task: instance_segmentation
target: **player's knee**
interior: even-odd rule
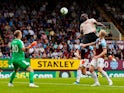
[[[16,73],[20,70],[18,69],[14,70],[15,72]]]
[[[93,69],[89,69],[90,72],[92,73],[94,70]]]
[[[91,73],[95,70],[94,69],[93,67],[90,67],[89,70]]]
[[[78,70],[81,70],[82,68],[83,67],[78,67]]]
[[[98,72],[102,73],[102,70],[98,70]]]
[[[30,72],[31,72],[35,71],[29,66],[26,70]]]
[[[30,72],[34,72],[33,68],[32,70],[31,68]]]
[[[19,71],[17,70],[14,72],[17,73]]]
[[[102,68],[98,68],[98,72],[102,73]]]
[[[84,68],[82,71],[83,76],[84,75],[86,75],[86,70]]]

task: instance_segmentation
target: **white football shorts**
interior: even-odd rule
[[[83,59],[81,60],[80,61],[80,67],[87,67],[85,68],[89,67],[89,59]]]
[[[94,66],[95,70],[96,69],[99,67],[104,68],[104,59],[102,58],[98,58],[96,59],[92,59],[90,65]]]

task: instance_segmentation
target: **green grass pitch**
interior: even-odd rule
[[[9,79],[0,79],[0,93],[124,93],[124,78],[112,78],[114,84],[112,85],[114,86],[109,86],[107,80],[104,78],[99,78],[101,85],[102,86],[97,87],[93,87],[89,85],[93,84],[93,79],[91,78],[82,78],[80,84],[78,85],[73,85],[73,83],[75,80],[75,78],[58,78],[48,79],[44,79],[40,78],[42,79],[35,79],[35,83],[40,86],[38,87],[40,88],[32,88],[28,87],[28,79],[15,79],[14,82],[14,87],[9,87],[7,86]]]

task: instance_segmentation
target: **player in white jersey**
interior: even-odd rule
[[[82,23],[81,22],[80,28],[80,32],[83,32],[83,39],[82,43],[85,44],[90,43],[96,41],[97,37],[98,38],[96,34],[96,25],[100,25],[104,27],[106,26],[102,24],[103,23],[98,22],[93,18],[89,19],[87,14],[83,13],[85,14],[81,14],[81,18],[85,21]],[[85,52],[82,48],[81,56],[82,54],[82,58],[84,58],[83,55],[84,57]]]
[[[100,84],[97,77],[96,72],[94,70],[96,69],[107,78],[109,84],[110,86],[114,83],[112,81],[104,70],[103,71],[104,65],[104,57],[107,52],[106,43],[105,39],[103,38],[106,36],[106,32],[103,30],[102,29],[99,33],[99,37],[96,41],[91,43],[81,45],[84,47],[89,46],[90,46],[94,44],[95,44],[96,47],[95,52],[96,52],[95,55],[92,60],[91,63],[90,69],[89,69],[92,75],[92,78],[93,76],[95,83],[91,86],[100,86]]]
[[[88,70],[87,72],[87,68],[89,68],[90,61],[89,63],[89,61],[93,56],[94,55],[93,46],[89,46],[89,48],[84,50],[86,51],[85,52],[84,59],[81,59],[81,54],[79,50],[78,49],[75,53],[75,55],[79,60],[80,58],[80,62],[77,72],[77,76],[76,81],[72,84],[79,84],[80,80],[82,74],[85,75],[91,76],[91,74]]]

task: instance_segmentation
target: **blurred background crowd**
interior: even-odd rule
[[[17,0],[1,0],[0,3],[0,58],[10,58],[11,56],[11,49],[9,48],[10,44],[10,43],[14,37],[13,32],[17,29],[21,30],[23,34],[23,38],[22,39],[24,42],[25,46],[27,46],[32,42],[36,40],[38,43],[38,45],[26,51],[26,57],[29,58],[64,58],[66,59],[73,58],[75,53],[76,49],[80,49],[80,43],[82,42],[82,38],[83,36],[81,32],[80,34],[79,27],[81,22],[80,17],[81,13],[86,13],[88,14],[90,18],[94,18],[98,21],[102,22],[106,22],[107,21],[102,15],[96,7],[100,7],[98,6],[105,7],[106,11],[111,13],[120,26],[124,27],[124,5],[122,4],[123,0],[103,0],[105,1],[100,1],[98,5],[97,0],[82,0],[78,1],[70,0]],[[118,58],[120,59],[124,59],[124,41],[119,41],[109,40],[107,41],[108,45],[108,55],[112,54]],[[69,9],[69,13],[66,15],[62,15],[60,12],[60,8],[64,6]],[[112,36],[111,32],[107,35],[112,38]],[[115,1],[118,1],[119,5],[118,3],[117,6]],[[102,6],[100,4],[104,3]],[[121,3],[122,6],[120,8]],[[81,37],[78,36],[81,35]]]

